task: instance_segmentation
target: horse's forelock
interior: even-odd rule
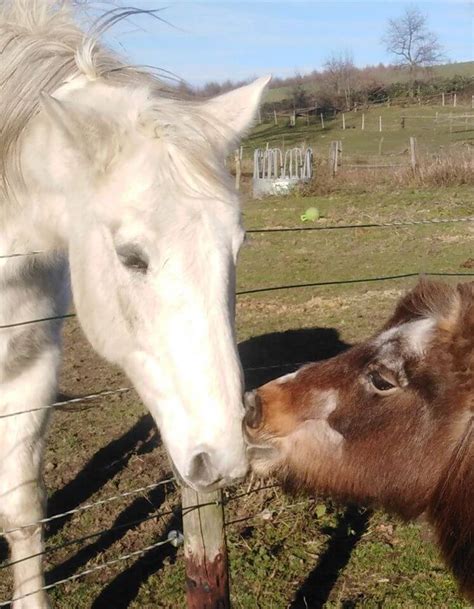
[[[2,88],[0,99],[0,198],[15,199],[15,190],[23,184],[19,159],[22,135],[40,108],[40,92],[54,93],[62,84],[82,74],[90,80],[102,78],[110,82],[125,85],[141,85],[165,93],[165,88],[162,83],[152,72],[126,65],[112,52],[101,45],[98,40],[99,35],[118,21],[135,13],[148,12],[138,9],[112,9],[97,20],[88,35],[79,27],[74,18],[76,5],[82,7],[88,3],[76,3],[72,0],[3,0],[0,9],[0,81]]]

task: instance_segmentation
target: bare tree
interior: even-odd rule
[[[354,64],[352,53],[346,50],[345,52],[337,55],[333,53],[324,63],[324,79],[332,90],[337,96],[343,95],[346,109],[350,109],[352,105],[352,101],[356,80],[357,70]]]
[[[408,67],[412,81],[415,77],[417,72],[421,68],[432,66],[443,59],[442,47],[436,34],[429,30],[427,26],[427,17],[417,7],[408,7],[400,18],[389,20],[386,34],[383,40],[387,51],[397,57],[399,66]]]

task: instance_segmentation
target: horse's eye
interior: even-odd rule
[[[120,261],[127,269],[144,274],[147,272],[149,263],[147,255],[136,245],[125,245],[117,247],[117,254]]]
[[[377,371],[374,370],[369,373],[368,378],[371,383],[375,389],[381,392],[386,392],[397,387],[397,385],[389,381]]]

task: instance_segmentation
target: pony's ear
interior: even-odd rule
[[[252,83],[216,97],[204,103],[205,110],[215,121],[217,130],[222,131],[219,126],[225,126],[226,130],[230,130],[230,139],[237,142],[252,125],[256,116],[262,97],[266,87],[271,79],[271,75],[257,79]]]
[[[91,110],[69,101],[60,100],[42,91],[40,95],[40,104],[52,127],[60,138],[64,146],[71,151],[75,152],[78,159],[86,161],[97,170],[104,170],[110,161],[112,155],[111,148],[112,137],[111,129]]]

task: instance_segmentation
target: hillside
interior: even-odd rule
[[[432,78],[436,79],[447,78],[451,78],[455,76],[474,77],[474,61],[467,62],[449,63],[437,66],[432,69]],[[401,82],[406,82],[408,78],[407,71],[395,68],[391,69],[378,69],[375,67],[369,71],[372,77],[382,84],[386,85]],[[291,94],[294,85],[289,85],[269,89],[264,99],[264,103],[278,102],[288,98]],[[314,82],[303,82],[301,86],[310,94],[318,93],[320,89],[320,83],[316,81]]]

